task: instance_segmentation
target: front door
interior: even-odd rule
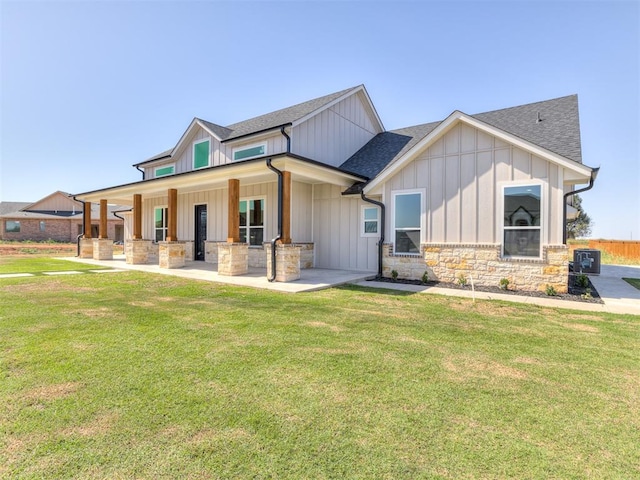
[[[195,245],[194,260],[203,261],[205,260],[205,242],[207,235],[207,205],[195,205]]]

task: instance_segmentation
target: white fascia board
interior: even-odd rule
[[[320,165],[291,157],[283,156],[272,161],[273,166],[283,171],[290,171],[295,178],[312,184],[327,183],[340,186],[345,188],[350,187],[353,183],[363,181],[363,178],[347,173],[324,167]]]
[[[365,99],[374,116],[379,128],[379,133],[384,131],[384,127],[380,118],[363,84],[354,88],[348,92],[328,103],[308,114],[292,122],[292,127],[295,127],[301,124],[325,110],[337,104],[352,95],[362,92]]]
[[[591,176],[592,168],[582,164],[569,160],[562,156],[552,152],[504,131],[473,118],[459,111],[455,111],[444,120],[432,131],[400,158],[388,166],[364,188],[365,193],[375,192],[375,188],[416,157],[416,155],[430,146],[456,124],[461,122],[485,132],[515,146],[558,165],[576,174],[578,178],[589,180]]]
[[[172,149],[171,154],[172,157],[181,149],[189,135],[196,125],[206,131],[210,136],[214,138],[220,142],[221,140],[216,134],[209,129],[196,118],[194,118],[183,134],[174,148]]]

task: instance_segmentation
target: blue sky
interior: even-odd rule
[[[0,201],[35,201],[57,190],[77,193],[139,180],[141,175],[132,165],[173,146],[195,116],[225,125],[356,85],[364,83],[387,130],[444,119],[455,109],[471,114],[578,93],[584,164],[602,167],[594,189],[583,194],[583,205],[594,221],[593,237],[640,240],[640,10],[638,1],[538,2],[464,2],[340,1],[324,2],[102,1],[44,2],[0,0]]]

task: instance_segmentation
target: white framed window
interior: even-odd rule
[[[175,164],[168,164],[164,165],[158,166],[154,168],[154,177],[156,178],[164,176],[171,175],[175,173]]]
[[[502,232],[502,257],[541,258],[542,254],[543,196],[543,186],[538,183],[502,185],[502,211],[503,215]]]
[[[46,230],[46,226],[45,221],[40,221],[39,224],[39,228],[40,232],[45,232]]]
[[[207,167],[210,165],[210,148],[211,142],[209,138],[206,139],[198,140],[193,143],[193,168],[194,170]]]
[[[363,205],[361,209],[361,237],[377,237],[381,234],[379,232],[380,226],[380,208],[375,206],[367,206]]]
[[[256,144],[234,148],[232,151],[232,155],[233,161],[243,160],[247,160],[263,156],[267,154],[267,143],[261,143],[260,144]]]
[[[392,220],[394,239],[394,253],[399,254],[412,254],[419,255],[422,236],[424,209],[423,205],[424,189],[418,190],[409,190],[392,192],[393,208],[393,222]]]
[[[257,245],[262,246],[264,240],[265,218],[265,198],[247,198],[240,200],[239,212],[240,218],[240,242],[252,245]]]
[[[8,233],[20,233],[21,229],[20,221],[16,221],[8,220],[5,223],[5,232]]]
[[[154,237],[156,242],[164,241],[166,240],[168,223],[168,207],[156,207],[154,210],[154,229],[155,235]]]

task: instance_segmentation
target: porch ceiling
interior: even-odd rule
[[[266,167],[265,158],[204,169],[155,179],[147,180],[78,194],[74,196],[82,201],[98,202],[102,199],[106,199],[110,204],[133,205],[133,194],[141,194],[143,198],[152,198],[166,195],[168,189],[173,188],[178,190],[178,194],[199,191],[213,190],[227,187],[229,179],[239,179],[241,185],[247,185],[277,181],[277,176]],[[274,166],[280,170],[291,172],[292,180],[309,184],[328,183],[346,188],[356,182],[366,180],[362,177],[347,173],[300,157],[285,155],[270,157]]]

